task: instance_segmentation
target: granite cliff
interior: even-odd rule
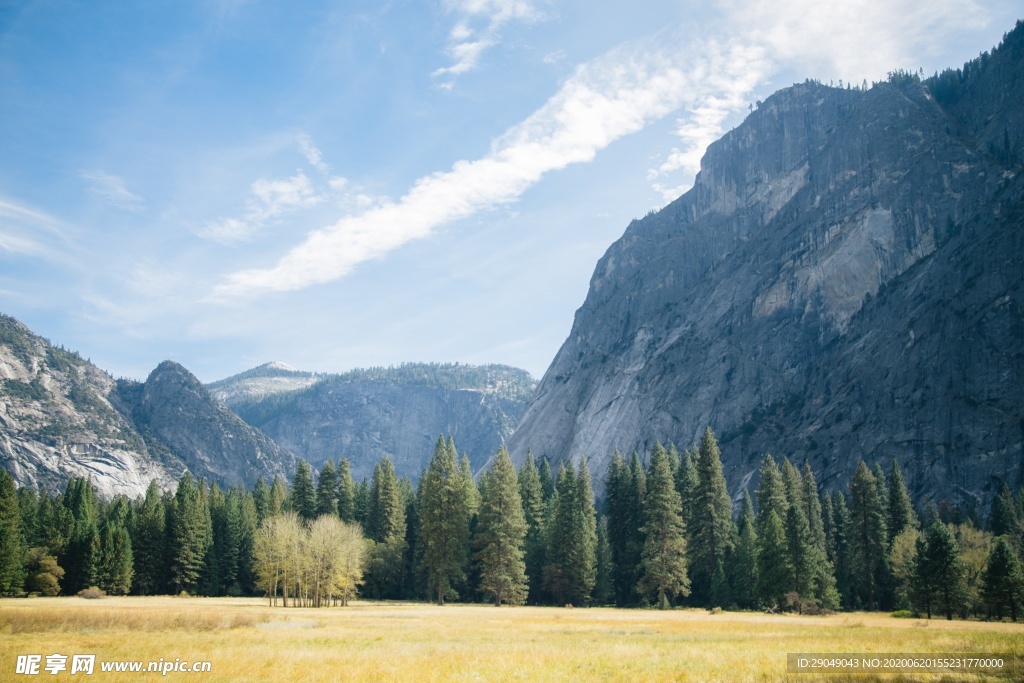
[[[143,494],[150,481],[155,479],[162,488],[173,489],[179,477],[187,470],[198,476],[227,485],[252,485],[260,474],[269,477],[293,472],[295,458],[215,401],[193,375],[170,360],[161,364],[144,383],[115,379],[76,353],[51,344],[11,317],[0,316],[0,464],[10,471],[19,485],[61,490],[70,477],[89,477],[105,499],[121,493],[130,497]]]
[[[693,188],[663,209],[631,224],[597,264],[586,300],[576,314],[572,331],[544,376],[508,446],[520,464],[528,447],[557,460],[586,454],[599,480],[613,449],[647,451],[657,439],[688,446],[708,424],[718,433],[731,492],[751,483],[764,452],[812,463],[824,485],[843,485],[860,459],[887,464],[896,458],[904,468],[914,495],[980,503],[1003,479],[1015,487],[1024,483],[1024,54],[1024,25],[1019,23],[998,48],[963,66],[925,80],[901,71],[869,89],[837,88],[810,81],[775,93],[706,152]]]

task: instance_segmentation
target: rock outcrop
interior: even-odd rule
[[[88,477],[104,499],[120,494],[132,497],[143,494],[152,479],[165,489],[172,489],[185,470],[226,486],[239,484],[250,486],[261,476],[288,475],[294,470],[295,458],[213,399],[199,381],[180,365],[169,361],[161,364],[144,383],[115,379],[75,353],[52,345],[12,317],[0,316],[0,464],[10,471],[19,485],[61,491],[70,477]]]
[[[61,491],[70,477],[89,477],[101,496],[108,498],[118,494],[134,496],[144,492],[150,481],[156,479],[163,488],[171,487],[185,467],[184,463],[165,447],[144,438],[119,410],[115,379],[75,353],[53,346],[13,318],[0,315],[0,463],[10,471],[19,485]]]
[[[773,94],[738,127],[708,148],[693,189],[659,212],[632,223],[599,262],[571,332],[541,382],[508,446],[519,463],[528,448],[557,460],[586,454],[599,480],[613,449],[647,451],[657,439],[688,446],[708,424],[719,434],[728,481],[733,492],[750,483],[764,452],[812,463],[825,486],[844,485],[859,460],[902,463],[914,494],[977,504],[1003,480],[1016,487],[1024,480],[1024,79],[1024,25],[1019,24],[999,48],[964,67],[923,82],[904,72],[866,90],[834,88],[810,81]]]

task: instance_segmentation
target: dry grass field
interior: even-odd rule
[[[702,610],[668,611],[505,607],[361,602],[346,608],[304,609],[271,608],[259,599],[158,598],[51,598],[0,600],[0,680],[103,680],[250,681],[618,681],[821,681],[811,674],[786,674],[786,652],[938,653],[967,652],[1024,654],[1024,625],[1004,623],[921,621],[865,613],[812,617],[732,613],[710,614]],[[51,655],[96,654],[94,675],[40,672],[37,676],[15,675],[17,655],[30,654]],[[118,660],[157,661],[211,661],[210,673],[101,673],[100,662]],[[837,680],[979,680],[983,677],[860,675]]]

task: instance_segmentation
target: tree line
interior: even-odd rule
[[[382,458],[369,481],[353,482],[348,460],[327,461],[317,474],[302,460],[289,485],[277,478],[269,485],[260,479],[252,491],[220,488],[185,474],[174,493],[161,492],[154,482],[139,499],[98,500],[88,479],[71,479],[62,495],[15,487],[10,474],[0,470],[0,594],[74,594],[93,585],[111,594],[263,595],[286,606],[345,604],[358,593],[368,598],[484,601],[505,604],[694,606],[810,612],[861,609],[953,617],[974,615],[1016,619],[1024,601],[1024,580],[1020,560],[1024,538],[1024,490],[1015,497],[1006,485],[994,499],[984,531],[950,507],[914,509],[897,462],[887,470],[860,462],[845,490],[821,490],[808,463],[801,468],[766,455],[760,465],[757,491],[729,495],[715,434],[708,428],[698,443],[682,451],[656,443],[646,459],[614,453],[605,476],[603,506],[597,509],[587,460],[567,461],[553,475],[549,461],[529,454],[518,473],[503,448],[488,469],[474,480],[467,456],[459,457],[453,439],[438,438],[432,459],[415,486]]]

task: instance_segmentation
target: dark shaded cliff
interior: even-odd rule
[[[693,189],[661,211],[633,223],[599,262],[571,333],[542,380],[509,445],[519,463],[528,447],[557,459],[585,454],[600,479],[613,448],[646,451],[657,439],[687,445],[709,424],[719,432],[727,478],[734,493],[749,482],[764,452],[810,462],[826,485],[843,485],[859,461],[901,461],[914,494],[958,501],[982,500],[999,480],[1024,484],[1024,155],[1024,27],[1020,23],[999,48],[964,67],[923,82],[903,72],[867,90],[841,89],[810,82],[782,90],[769,98],[737,128],[709,147]]]

